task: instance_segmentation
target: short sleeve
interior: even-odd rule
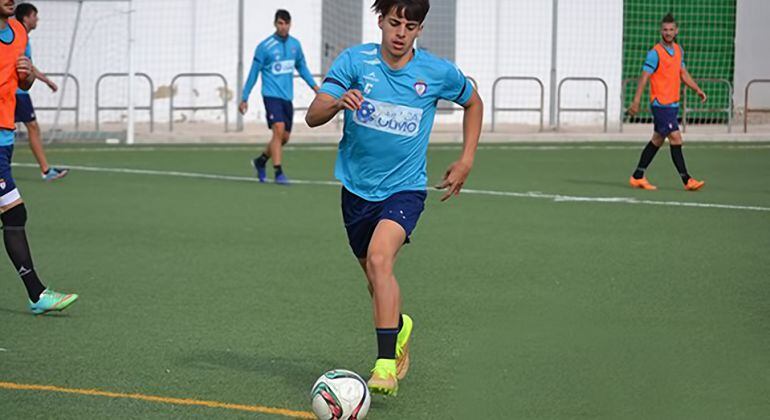
[[[647,53],[642,69],[645,72],[652,74],[656,71],[658,67],[659,59],[657,52],[653,49]]]
[[[470,81],[455,64],[447,62],[449,65],[447,70],[439,97],[446,100],[454,102],[460,105],[466,104],[470,99],[473,92],[473,87]]]
[[[354,70],[350,50],[346,50],[336,58],[323,81],[320,91],[320,93],[325,93],[337,99],[338,99],[347,91],[351,88],[355,80]]]

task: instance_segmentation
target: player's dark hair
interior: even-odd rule
[[[291,16],[289,12],[284,9],[280,9],[276,11],[274,21],[276,22],[280,19],[285,21],[286,22],[291,22]]]
[[[372,6],[373,11],[381,15],[386,15],[395,8],[396,15],[400,17],[404,17],[408,20],[422,23],[425,19],[430,9],[430,4],[429,0],[375,0]]]
[[[677,23],[675,19],[675,18],[671,12],[670,12],[662,18],[661,23],[661,24],[672,23],[676,24]]]
[[[28,16],[33,13],[37,13],[38,11],[36,7],[30,3],[21,3],[16,6],[14,14],[16,19],[21,22],[23,18]]]

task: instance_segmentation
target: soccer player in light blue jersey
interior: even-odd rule
[[[409,340],[413,326],[412,318],[401,314],[401,294],[393,271],[397,254],[410,237],[424,208],[427,191],[426,152],[439,99],[452,101],[464,107],[464,145],[460,158],[448,167],[438,188],[447,190],[440,200],[458,195],[472,168],[482,125],[483,103],[468,79],[454,64],[414,47],[429,9],[429,0],[376,0],[372,7],[379,15],[378,24],[382,31],[382,44],[365,44],[345,50],[334,62],[306,116],[306,121],[312,128],[329,122],[339,111],[344,111],[344,133],[339,146],[335,175],[342,183],[342,214],[350,245],[366,276],[372,300],[378,347],[378,356],[368,383],[371,392],[395,395],[398,389],[398,380],[403,379],[409,366]]]
[[[274,23],[277,31],[259,44],[256,49],[249,76],[245,85],[239,111],[244,115],[248,109],[248,99],[261,71],[262,74],[262,93],[267,119],[268,126],[272,131],[272,137],[264,153],[252,162],[256,170],[260,182],[266,182],[266,162],[272,158],[275,172],[275,183],[287,185],[289,181],[282,169],[282,148],[289,140],[293,122],[293,82],[295,68],[311,89],[318,93],[319,89],[309,70],[299,41],[289,35],[291,24],[291,16],[287,10],[276,11]]]
[[[24,123],[27,130],[29,145],[40,168],[43,181],[53,181],[64,177],[69,173],[69,169],[51,167],[48,163],[42,143],[40,126],[37,121],[34,107],[29,92],[19,88],[16,93],[15,123]],[[37,28],[38,20],[38,9],[30,3],[20,3],[15,10],[15,17],[25,28],[28,34]],[[46,84],[55,94],[59,87],[43,73],[33,65],[33,71],[37,79]],[[31,59],[32,57],[30,44],[28,41],[25,55]]]

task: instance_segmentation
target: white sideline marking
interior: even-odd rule
[[[547,199],[556,202],[585,202],[619,204],[635,204],[680,207],[703,208],[752,211],[770,212],[770,207],[753,206],[729,204],[643,200],[631,197],[599,197],[575,196],[537,192],[515,192],[469,189],[463,189],[462,194],[512,197],[521,198]],[[78,171],[160,176],[244,182],[259,182],[253,177],[235,176],[188,172],[106,167],[67,165],[61,165]],[[292,184],[304,185],[340,186],[340,182],[334,181],[308,180],[299,180],[291,179]],[[13,167],[38,168],[38,164],[26,163],[12,163]],[[431,191],[437,191],[431,187]]]
[[[249,152],[258,153],[264,145],[259,143],[253,146],[246,146],[242,145],[209,147],[193,146],[176,146],[172,145],[163,147],[151,146],[138,146],[128,147],[124,146],[108,147],[90,147],[54,149],[49,153],[109,153],[132,152]],[[579,145],[529,144],[515,145],[495,144],[479,145],[479,150],[506,150],[539,151],[582,150],[641,150],[644,145],[640,143],[636,145],[625,144],[617,145]],[[718,144],[714,145],[702,144],[687,145],[687,149],[770,149],[770,144]],[[315,146],[286,146],[282,150],[291,151],[318,151],[322,152],[335,151],[339,148],[335,145],[317,145]],[[439,144],[430,146],[430,150],[461,150],[462,146],[458,144]]]

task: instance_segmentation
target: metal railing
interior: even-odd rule
[[[566,77],[559,82],[557,90],[557,104],[556,121],[557,119],[556,129],[559,130],[560,126],[560,117],[562,112],[599,112],[604,114],[604,131],[606,134],[608,127],[608,85],[602,78],[592,77]],[[600,82],[604,88],[604,106],[601,108],[563,108],[561,105],[562,101],[562,97],[561,93],[563,84],[568,81]]]
[[[79,127],[80,99],[80,84],[78,79],[73,74],[57,73],[45,73],[49,77],[56,77],[69,78],[74,82],[75,90],[75,106],[66,107],[62,106],[61,111],[75,112],[75,130],[78,131]],[[36,111],[55,111],[60,108],[57,106],[36,106]]]
[[[754,84],[761,84],[770,83],[770,79],[751,79],[747,84],[745,88],[744,107],[744,133],[747,133],[748,125],[748,113],[770,113],[770,108],[749,108],[749,97],[750,87]]]
[[[693,79],[699,83],[713,83],[724,84],[728,90],[728,108],[688,108],[688,104],[686,92],[686,88],[683,84],[682,103],[682,133],[686,132],[687,124],[687,116],[689,112],[723,113],[727,113],[727,132],[732,133],[733,101],[733,88],[731,83],[727,79],[707,78],[702,78],[700,79]]]
[[[491,131],[494,132],[496,125],[496,112],[539,112],[540,116],[540,120],[539,131],[543,132],[544,122],[544,85],[540,79],[536,77],[522,76],[502,76],[504,77],[499,77],[493,82],[492,91]],[[497,107],[497,87],[499,83],[506,80],[521,81],[532,81],[537,83],[540,88],[540,107],[507,107],[503,108]]]
[[[95,125],[96,131],[100,131],[100,115],[101,111],[106,111],[110,110],[114,111],[119,110],[127,110],[128,106],[102,106],[100,103],[100,87],[103,80],[108,78],[129,77],[128,73],[104,73],[97,79],[95,87]],[[150,121],[150,132],[154,132],[154,84],[152,78],[145,73],[134,73],[138,77],[144,78],[148,82],[150,90],[149,105],[143,106],[135,106],[134,109],[141,111],[149,111]]]
[[[228,116],[227,98],[228,86],[226,78],[221,73],[180,73],[173,77],[169,87],[170,91],[169,118],[169,131],[173,131],[173,125],[174,121],[173,116],[174,111],[181,111],[185,110],[189,111],[208,110],[222,110],[224,113],[225,132],[228,132],[228,127],[229,123]],[[206,78],[211,77],[220,79],[222,82],[223,91],[222,98],[222,105],[210,106],[174,106],[175,88],[175,84],[179,78]]]
[[[462,108],[456,104],[449,101],[440,100],[439,103],[440,104],[437,108],[437,112],[451,113]],[[478,90],[478,83],[474,78],[470,76],[466,76],[473,86],[475,90]],[[443,103],[445,105],[440,105]]]

